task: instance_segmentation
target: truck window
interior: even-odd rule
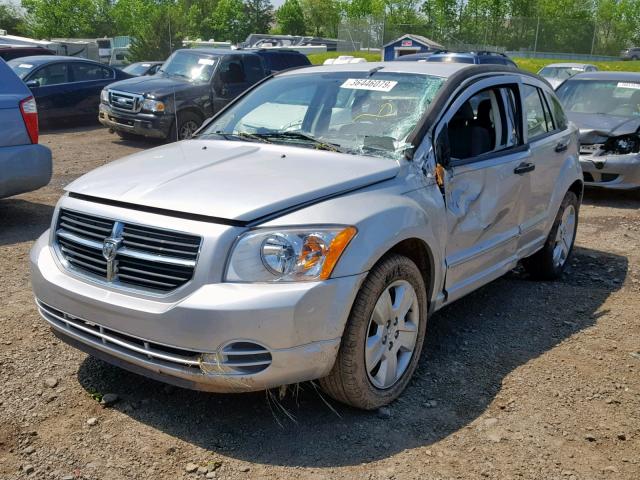
[[[260,79],[264,77],[264,72],[262,64],[259,57],[252,55],[248,55],[243,58],[244,69],[246,76],[246,80],[249,84],[253,84],[260,80]]]
[[[225,62],[221,65],[220,79],[223,84],[231,84],[244,83],[247,81],[245,71],[242,62],[238,59],[234,58]]]

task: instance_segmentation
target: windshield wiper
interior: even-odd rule
[[[300,132],[293,131],[275,132],[254,134],[262,138],[277,139],[285,139],[302,140],[313,143],[314,147],[321,150],[326,150],[336,152],[344,153],[344,150],[337,144],[324,142],[310,135]]]
[[[216,131],[214,132],[208,132],[198,135],[198,137],[204,137],[212,135],[218,135],[226,139],[230,139],[237,138],[245,140],[250,140],[265,143],[272,143],[271,141],[258,135],[246,132],[229,133],[220,131]]]

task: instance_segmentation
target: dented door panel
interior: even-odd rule
[[[481,285],[501,275],[515,265],[520,226],[525,214],[526,183],[522,176],[514,174],[514,169],[531,156],[526,150],[496,158],[456,167],[447,172],[445,183],[446,212],[448,228],[448,241],[446,245],[446,255],[447,271],[446,286],[449,301],[462,296]]]

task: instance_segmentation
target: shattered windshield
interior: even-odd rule
[[[592,114],[604,114],[631,117],[640,116],[640,82],[608,80],[570,80],[561,85],[556,92],[568,112]]]
[[[406,140],[428,108],[435,95],[444,82],[444,78],[417,74],[382,72],[331,72],[280,76],[267,82],[239,101],[206,128],[201,135],[205,136],[296,145],[304,147],[391,158],[400,158],[409,146]]]
[[[185,78],[189,80],[203,82],[209,81],[211,77],[219,57],[199,53],[195,51],[191,52],[187,50],[178,50],[170,56],[160,69],[160,71],[170,76],[175,76]]]

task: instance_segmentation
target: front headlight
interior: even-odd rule
[[[231,282],[285,282],[325,280],[329,278],[337,262],[345,249],[357,232],[356,227],[348,227],[332,227],[261,230],[249,232],[240,237],[231,254],[226,273],[225,280]]]
[[[109,97],[108,91],[107,89],[103,89],[101,92],[100,97],[102,103],[108,103]]]
[[[150,99],[146,99],[143,101],[142,108],[144,110],[154,112],[163,112],[165,109],[165,104],[161,101]]]

